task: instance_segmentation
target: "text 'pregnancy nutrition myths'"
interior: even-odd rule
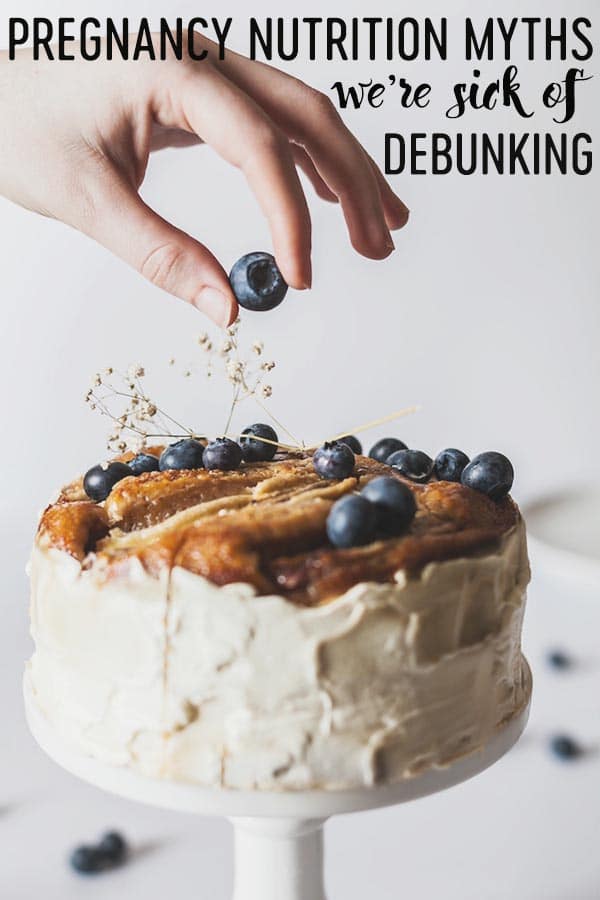
[[[9,58],[15,59],[20,48],[30,47],[36,59],[67,61],[82,58],[91,62],[102,59],[159,60],[188,58],[198,62],[225,59],[231,44],[254,60],[288,62],[298,59],[318,63],[361,63],[365,73],[322,86],[339,109],[376,110],[391,106],[399,111],[437,108],[448,127],[435,132],[395,130],[382,134],[386,174],[480,174],[519,175],[565,174],[588,175],[593,167],[593,136],[577,124],[582,95],[594,89],[594,58],[593,21],[584,17],[445,18],[381,17],[281,17],[240,19],[207,16],[173,20],[74,18],[9,18]],[[436,65],[452,62],[464,65],[464,73],[441,88],[422,78],[423,65],[415,78],[415,62]],[[514,128],[493,132],[494,113],[502,110],[514,117]],[[377,64],[377,77],[369,74],[368,63]],[[382,77],[382,63],[390,63],[389,73]],[[535,63],[536,79],[531,78],[531,63]],[[544,79],[544,64],[553,75]],[[563,65],[557,78],[557,63]]]

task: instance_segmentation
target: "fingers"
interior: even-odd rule
[[[337,196],[333,193],[319,174],[315,166],[307,152],[303,148],[298,145],[292,144],[291,147],[296,164],[304,173],[310,181],[315,191],[320,198],[326,201],[335,203],[339,202]]]
[[[79,222],[77,226],[135,268],[154,285],[192,304],[221,327],[228,327],[237,317],[238,307],[225,271],[207,248],[163,219],[147,206],[127,184],[121,182],[116,172],[113,179],[105,177],[102,181],[95,204],[94,214],[84,228]]]
[[[320,177],[340,200],[353,246],[362,254],[374,258],[382,258],[388,255],[394,247],[389,228],[401,227],[407,217],[406,207],[390,188],[379,170],[344,124],[332,103],[328,98],[299,81],[271,67],[252,61],[233,53],[228,53],[226,60],[218,66],[223,72],[258,103],[291,140],[303,147],[314,165]]]
[[[155,127],[151,140],[151,151],[156,151],[167,148],[184,148],[198,145],[202,142],[195,134],[191,134],[176,128],[169,129],[165,128]]]
[[[375,161],[364,151],[375,175],[377,181],[385,217],[389,229],[394,230],[402,228],[407,224],[410,214],[410,210],[391,188]]]
[[[353,247],[364,256],[375,259],[383,259],[393,251],[394,245],[385,217],[376,177],[364,153],[354,140],[348,140],[345,127],[339,128],[329,110],[323,109],[315,113],[316,121],[310,122],[306,119],[294,125],[294,138],[302,142],[310,156],[318,173],[339,200]]]
[[[311,224],[308,208],[288,140],[257,105],[242,91],[207,64],[201,69],[175,78],[171,91],[171,108],[161,113],[162,118],[174,117],[174,122],[168,123],[194,132],[217,151],[225,160],[242,170],[269,223],[276,260],[287,283],[300,290],[311,285]]]

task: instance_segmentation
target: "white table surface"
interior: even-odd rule
[[[518,746],[500,763],[472,781],[441,794],[399,807],[335,818],[326,825],[326,872],[330,900],[395,900],[401,895],[414,900],[505,900],[597,900],[600,896],[600,856],[596,850],[600,819],[600,650],[600,597],[582,596],[537,579],[531,588],[525,639],[526,651],[534,672],[535,689],[530,725]],[[6,726],[0,748],[0,833],[3,852],[0,864],[0,897],[10,900],[80,900],[85,897],[118,900],[142,895],[145,900],[201,898],[228,900],[231,887],[230,826],[224,821],[155,810],[106,795],[64,773],[34,745],[24,722],[21,689],[22,665],[30,650],[26,618],[27,586],[18,557],[26,558],[29,539],[28,528],[13,526],[0,535],[8,581],[2,600],[3,624],[0,634],[0,693]],[[64,860],[75,843],[92,840],[110,826],[123,830],[135,847],[133,862],[117,872],[84,879],[71,873]],[[556,731],[567,731],[590,747],[588,756],[573,764],[560,763],[547,752],[546,739]],[[560,674],[545,667],[544,652],[555,644],[572,652],[578,664],[571,672]]]

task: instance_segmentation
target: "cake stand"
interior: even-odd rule
[[[442,768],[433,768],[392,785],[351,790],[288,792],[251,792],[207,788],[149,778],[126,769],[103,764],[74,750],[59,738],[36,707],[26,683],[25,698],[27,721],[37,743],[54,761],[76,776],[106,791],[157,807],[203,815],[217,815],[229,818],[234,827],[235,865],[233,900],[325,900],[323,872],[323,824],[332,815],[363,811],[407,802],[448,788],[476,775],[499,760],[516,742],[525,728],[529,712],[529,703],[501,728],[483,748]]]

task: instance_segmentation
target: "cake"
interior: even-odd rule
[[[524,525],[517,507],[509,496],[496,500],[460,483],[435,479],[417,485],[383,462],[359,455],[349,478],[320,478],[309,453],[280,451],[272,460],[243,464],[234,471],[180,470],[154,471],[120,479],[103,503],[88,499],[81,478],[66,486],[42,515],[31,558],[31,626],[35,649],[25,675],[34,704],[60,738],[75,749],[108,765],[126,767],[143,775],[213,787],[252,790],[342,789],[396,782],[476,751],[528,704],[531,687],[528,667],[521,653],[520,637],[529,572]],[[417,514],[404,533],[348,548],[333,547],[325,530],[332,505],[382,474],[402,481],[414,495]]]

